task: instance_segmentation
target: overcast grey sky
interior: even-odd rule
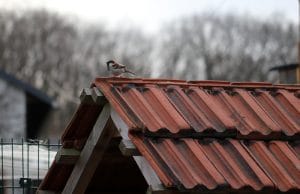
[[[276,12],[280,12],[284,14],[286,18],[295,22],[298,22],[298,0],[111,0],[107,1],[97,0],[0,0],[0,7],[7,9],[15,9],[42,8],[53,10],[62,14],[71,15],[86,21],[96,22],[99,21],[103,21],[109,24],[116,25],[122,23],[140,26],[147,31],[155,31],[164,22],[186,15],[198,13],[205,11],[211,12],[213,14],[217,14],[221,12],[239,13],[242,14],[247,13],[263,19],[270,17],[270,14]]]

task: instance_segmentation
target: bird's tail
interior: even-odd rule
[[[129,70],[125,69],[125,73],[129,73],[133,75],[137,75],[135,73]]]

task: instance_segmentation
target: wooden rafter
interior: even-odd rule
[[[124,139],[120,142],[119,147],[119,148],[121,152],[124,156],[138,156],[142,155],[140,153],[134,145],[130,140],[124,140]]]
[[[35,193],[38,194],[60,194],[58,192],[45,190],[39,190]]]
[[[75,194],[84,193],[98,165],[101,160],[108,145],[110,141],[114,134],[114,129],[112,123],[110,119],[110,105],[106,104],[103,109],[92,131],[89,136],[88,140],[86,142],[78,160],[77,161],[71,174],[64,188],[62,193],[68,194],[71,193]]]
[[[114,109],[111,109],[111,117],[114,123],[122,137],[122,141],[120,147],[123,154],[122,149],[125,147],[123,146],[127,147],[124,151],[126,156],[127,153],[133,155],[139,155],[138,152],[135,147],[130,140],[128,136],[128,127],[118,114]],[[155,188],[157,190],[163,188],[162,184],[160,180],[153,169],[147,161],[143,156],[133,156],[134,159],[136,163],[143,175],[146,181],[151,187],[151,188]]]
[[[69,148],[71,149],[65,148],[62,147],[57,153],[55,157],[55,159],[56,163],[65,164],[75,164],[78,159],[80,155],[80,151],[79,151],[75,149]]]

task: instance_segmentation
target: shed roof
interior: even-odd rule
[[[275,85],[268,83],[233,83],[221,81],[187,81],[183,80],[155,79],[103,78],[97,78],[92,84],[90,94],[86,90],[83,94],[86,98],[82,102],[62,137],[63,147],[68,148],[74,148],[78,150],[84,150],[88,143],[97,121],[104,110],[104,98],[109,102],[112,109],[111,116],[113,124],[124,139],[130,139],[141,155],[154,171],[165,189],[179,192],[184,191],[223,191],[238,191],[300,192],[300,142],[299,138],[300,130],[300,85]],[[40,187],[40,190],[55,190],[51,182],[56,175],[57,169],[67,179],[60,183],[58,191],[65,187],[72,170],[72,166],[64,172],[64,168],[54,163]],[[99,91],[105,96],[101,100],[97,98]]]
[[[289,63],[291,64],[286,64],[275,66],[269,69],[271,70],[268,71],[272,71],[276,70],[278,71],[287,70],[291,70],[295,69],[299,67],[299,64],[297,63]]]
[[[54,105],[54,100],[45,93],[42,91],[23,81],[8,73],[1,69],[0,70],[0,79],[1,77],[4,81],[5,80],[16,87],[21,89],[22,90],[27,94],[30,95],[38,100],[43,103],[49,106],[53,107]]]
[[[198,136],[210,136],[237,137],[255,139],[277,139],[295,137],[299,137],[300,131],[300,114],[299,91],[300,85],[291,86],[277,85],[273,85],[270,83],[233,83],[221,81],[192,81],[188,82],[183,80],[151,80],[111,79],[99,78],[95,80],[94,85],[100,89],[111,104],[124,120],[129,127],[129,130],[142,131],[147,134],[156,136],[167,135],[180,137],[185,136],[191,137]]]

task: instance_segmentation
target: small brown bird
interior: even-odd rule
[[[133,75],[137,75],[135,73],[127,69],[125,65],[118,63],[113,60],[110,60],[106,62],[107,66],[107,70],[113,73],[111,74],[116,77],[121,77],[124,73],[128,73]]]

